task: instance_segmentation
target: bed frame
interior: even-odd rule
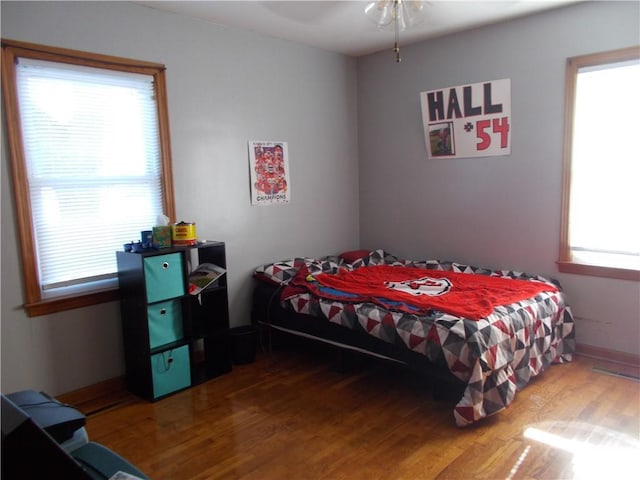
[[[571,311],[557,282],[535,275],[509,270],[496,270],[437,260],[413,261],[402,260],[382,250],[368,251],[358,258],[347,260],[344,254],[317,259],[298,257],[258,266],[253,274],[256,282],[252,300],[251,317],[254,324],[259,326],[268,339],[274,331],[319,342],[339,352],[350,352],[366,355],[405,366],[428,381],[436,397],[457,400],[453,412],[457,426],[465,426],[506,409],[514,400],[517,392],[552,364],[569,362],[576,345]],[[470,274],[538,282],[534,288],[525,288],[527,296],[536,291],[540,293],[507,304],[495,306],[489,315],[478,320],[433,309],[425,316],[404,312],[401,307],[389,309],[366,300],[366,295],[353,302],[354,294],[341,287],[340,281],[333,287],[329,277],[323,277],[325,292],[317,288],[321,274],[342,274],[355,271],[361,267],[374,265],[409,266],[446,279],[461,280],[455,275]],[[389,268],[378,271],[389,275]],[[547,284],[548,288],[540,289],[541,284]],[[345,296],[352,301],[341,302]]]
[[[279,300],[282,287],[256,281],[252,299],[251,315],[252,323],[258,327],[261,339],[260,343],[269,350],[273,347],[272,334],[278,332],[294,337],[301,337],[335,349],[340,355],[341,364],[350,353],[372,357],[402,366],[422,377],[431,385],[434,398],[438,400],[459,400],[465,388],[465,383],[450,373],[445,364],[437,365],[428,360],[425,356],[401,346],[390,344],[375,337],[362,330],[352,330],[330,322],[323,318],[297,313],[282,307]]]

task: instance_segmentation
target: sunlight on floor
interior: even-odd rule
[[[586,423],[572,422],[550,421],[529,426],[524,432],[524,438],[571,453],[573,457],[572,463],[574,479],[628,478],[640,470],[640,439],[609,429]]]

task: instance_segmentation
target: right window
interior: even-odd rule
[[[640,90],[640,47],[633,47],[619,50],[570,58],[567,62],[562,220],[559,266],[561,272],[634,280],[640,280]]]

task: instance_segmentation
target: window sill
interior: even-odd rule
[[[634,281],[640,281],[640,271],[632,269],[628,269],[608,267],[598,265],[584,264],[568,261],[557,261],[559,271],[564,273],[593,276],[616,279]]]
[[[112,289],[98,292],[72,296],[60,297],[52,299],[44,299],[36,302],[24,304],[24,307],[29,317],[40,316],[64,311],[118,300],[120,299],[120,294],[118,289]]]

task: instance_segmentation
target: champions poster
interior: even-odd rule
[[[421,105],[428,158],[454,158],[511,155],[511,83],[509,78],[480,83],[449,87],[420,93]]]
[[[290,199],[289,161],[287,142],[249,141],[249,148],[251,191],[251,197],[252,205],[261,205],[284,204],[289,203]]]

